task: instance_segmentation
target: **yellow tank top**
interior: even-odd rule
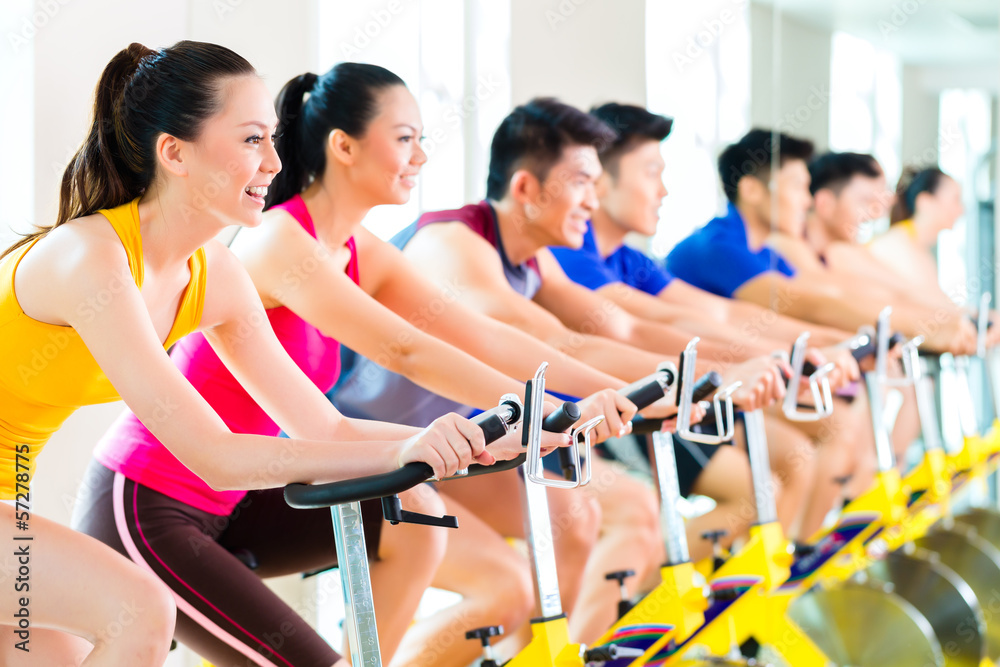
[[[120,397],[73,328],[43,323],[28,316],[21,309],[14,292],[14,276],[21,258],[34,246],[33,242],[0,259],[0,366],[0,499],[8,500],[15,497],[16,481],[27,479],[17,473],[28,473],[28,480],[34,473],[36,456],[51,436],[76,409],[85,405],[116,401]],[[194,330],[200,322],[205,293],[206,263],[204,249],[199,249],[188,261],[191,276],[164,347],[169,348],[173,343]],[[141,288],[144,277],[137,199],[114,209],[98,211],[110,222],[123,244],[134,283]],[[98,307],[101,296],[97,295],[92,306]]]
[[[917,238],[917,232],[913,218],[897,222],[894,226],[904,230],[910,239],[915,241]]]

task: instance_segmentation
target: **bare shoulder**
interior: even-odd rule
[[[407,244],[404,254],[431,257],[447,257],[453,260],[474,258],[478,261],[491,256],[499,263],[499,257],[493,247],[484,239],[460,221],[442,221],[428,225],[420,229]]]
[[[810,271],[819,269],[819,262],[813,249],[803,241],[784,234],[771,234],[767,240],[767,245],[777,251],[799,271]]]
[[[499,254],[493,246],[463,223],[457,222],[437,222],[421,229],[406,245],[404,254],[422,273],[436,282],[448,281],[460,278],[471,285],[487,289],[494,289],[501,285],[509,289]]]
[[[24,312],[35,319],[57,325],[65,325],[72,321],[76,306],[98,291],[108,289],[120,291],[134,285],[125,250],[114,229],[103,215],[96,214],[69,221],[54,229],[37,241],[23,257],[17,267],[14,284],[15,293]]]

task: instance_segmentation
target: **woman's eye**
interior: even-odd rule
[[[409,136],[400,137],[399,141],[406,143],[408,143],[412,141],[413,137],[408,135]]]
[[[256,145],[260,143],[264,138],[258,135],[254,135],[247,138],[245,143],[250,143]]]

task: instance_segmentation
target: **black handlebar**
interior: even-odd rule
[[[877,348],[877,341],[873,336],[869,336],[866,343],[850,350],[852,357],[859,363],[863,362],[867,358],[876,354]],[[904,335],[900,332],[895,332],[890,337],[888,343],[888,349],[892,349],[897,345],[904,343],[906,339]],[[816,366],[808,361],[804,361],[802,372],[804,376],[810,376],[817,370]]]
[[[375,499],[393,495],[407,490],[434,477],[432,466],[424,462],[411,462],[393,471],[359,478],[322,484],[305,484],[293,483],[286,486],[284,492],[285,501],[294,508],[303,509],[325,508],[330,506]],[[508,401],[498,408],[480,414],[469,420],[481,427],[487,444],[495,441],[507,433],[507,423],[514,423],[521,417],[521,408],[516,402]],[[470,465],[466,476],[473,476],[487,473],[500,472],[518,467],[525,461],[525,454],[512,459],[485,466],[476,464]],[[497,412],[501,409],[506,411],[505,416]]]
[[[662,369],[624,388],[619,391],[640,410],[645,408],[664,397],[666,393],[666,388],[673,384],[676,379],[672,371]]]
[[[716,371],[710,371],[696,381],[692,394],[692,403],[697,403],[708,398],[722,387],[723,377]],[[646,419],[638,415],[632,421],[632,433],[638,435],[647,435],[662,429],[665,419]],[[709,411],[702,423],[714,424],[714,411]],[[676,418],[671,416],[670,420]]]
[[[576,403],[570,401],[566,401],[558,408],[547,416],[543,422],[542,429],[549,432],[564,432],[574,425],[581,417],[582,413],[579,407]]]

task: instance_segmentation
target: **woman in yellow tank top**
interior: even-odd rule
[[[911,167],[905,168],[896,188],[895,202],[890,214],[890,227],[887,232],[874,238],[868,246],[872,255],[899,278],[900,283],[921,294],[923,299],[953,307],[957,300],[942,288],[939,281],[937,261],[933,251],[941,231],[952,229],[956,222],[964,213],[961,185],[936,166],[920,169]],[[987,343],[990,347],[1000,342],[1000,328],[992,327]],[[977,304],[966,304],[971,314]]]
[[[957,220],[964,213],[961,186],[935,166],[919,170],[912,168],[905,169],[897,186],[895,202],[890,215],[890,227],[887,232],[873,239],[869,245],[870,252],[912,289],[928,293],[940,293],[936,261],[932,252],[941,231],[952,228]],[[948,299],[942,292],[941,299]]]
[[[244,58],[220,46],[184,41],[157,52],[135,43],[117,54],[106,67],[97,88],[92,128],[64,175],[57,223],[22,240],[0,257],[0,463],[0,554],[0,566],[23,577],[6,576],[0,594],[0,663],[83,664],[90,666],[163,665],[172,635],[175,609],[164,584],[99,542],[30,513],[30,485],[35,455],[75,407],[121,399],[172,453],[214,488],[244,490],[340,479],[386,471],[411,461],[426,461],[442,476],[476,461],[486,463],[516,455],[521,445],[513,435],[484,450],[480,429],[452,414],[422,430],[343,418],[289,358],[276,340],[255,290],[239,263],[213,237],[227,225],[259,225],[267,186],[281,166],[274,149],[276,116],[267,89]],[[288,440],[232,433],[171,362],[164,349],[194,329],[204,332],[225,363],[264,409],[296,439]],[[428,545],[414,545],[410,558],[425,549],[441,551],[440,533],[427,533]],[[441,512],[440,500],[426,498],[419,510]]]

